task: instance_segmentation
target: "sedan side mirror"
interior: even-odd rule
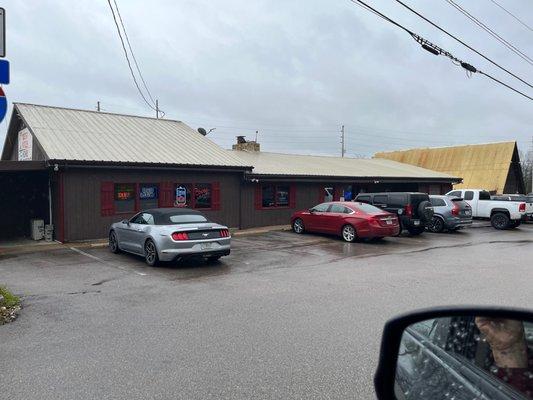
[[[314,208],[310,208],[308,211],[310,212],[308,213],[314,213],[315,211],[315,209]]]
[[[533,341],[533,313],[525,310],[499,307],[453,307],[423,310],[399,316],[387,322],[383,334],[379,362],[374,381],[375,388],[378,399],[423,399],[527,399],[533,397],[533,356],[529,348]]]
[[[120,222],[127,225],[129,225],[130,224],[129,220],[125,219]]]

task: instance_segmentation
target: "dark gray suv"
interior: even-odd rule
[[[428,225],[428,230],[435,233],[443,232],[444,230],[453,231],[457,230],[472,224],[472,210],[469,204],[461,198],[457,197],[442,195],[430,195],[430,201],[434,208],[434,215],[432,220]]]
[[[410,192],[387,192],[383,193],[360,193],[355,199],[355,201],[371,204],[392,213],[397,214],[401,223],[401,228],[408,230],[410,234],[415,235],[421,234],[432,220],[434,212],[428,194],[424,193]]]

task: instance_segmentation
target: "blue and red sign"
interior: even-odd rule
[[[3,89],[0,86],[0,122],[3,121],[7,111],[7,100],[4,93]]]

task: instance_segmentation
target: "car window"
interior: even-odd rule
[[[529,385],[522,384],[523,380],[515,379],[516,374],[498,365],[495,359],[489,342],[479,330],[475,316],[459,317],[452,317],[426,320],[412,325],[407,329],[403,337],[397,373],[397,381],[408,399],[425,399],[436,398],[430,393],[417,392],[421,387],[416,386],[421,375],[430,374],[443,378],[447,373],[452,372],[443,382],[447,391],[451,390],[450,397],[463,399],[474,398],[462,391],[456,396],[452,396],[453,392],[461,382],[478,389],[491,387],[503,390],[510,396],[505,398],[524,398],[519,394],[526,394]],[[527,351],[531,351],[533,344],[533,323],[519,321],[523,327],[524,337]],[[439,390],[435,393],[443,393]]]
[[[365,213],[368,214],[383,214],[384,212],[383,210],[370,204],[358,202],[360,203],[354,203],[353,207],[360,211]]]
[[[138,214],[132,218],[131,217],[130,223],[142,223],[142,213],[140,213]]]
[[[132,223],[143,224],[153,225],[154,223],[154,218],[152,214],[148,213],[140,213],[131,220]]]
[[[356,201],[366,203],[371,203],[371,196],[358,196],[356,199]]]
[[[388,196],[386,195],[375,195],[373,200],[373,204],[380,204],[387,205],[388,203]]]
[[[389,194],[388,197],[388,206],[391,207],[396,207],[400,208],[404,206],[406,203],[406,199],[405,195],[399,194]]]
[[[317,212],[326,212],[328,209],[330,205],[330,203],[323,203],[318,205],[314,207],[313,206],[313,210]]]
[[[474,192],[472,191],[465,191],[464,201],[465,200],[473,200],[474,196]]]
[[[344,205],[336,204],[332,204],[329,210],[330,213],[345,213],[345,211],[346,207],[342,206]]]
[[[462,197],[462,192],[460,191],[453,191],[449,193],[446,195],[451,196]]]
[[[171,214],[159,219],[157,222],[157,225],[163,225],[170,224],[168,225],[178,224],[199,223],[208,222],[207,218],[200,214],[185,214],[179,213],[181,214]]]
[[[149,213],[143,213],[142,216],[142,218],[145,224],[152,225],[156,224],[155,223],[153,215]]]
[[[444,199],[438,198],[430,198],[430,201],[432,205],[436,207],[441,206],[446,206],[446,201],[445,203]]]
[[[491,197],[489,192],[485,191],[480,191],[479,194],[479,200],[491,200]],[[466,201],[466,198],[465,199]]]

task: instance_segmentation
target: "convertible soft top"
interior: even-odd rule
[[[172,216],[181,215],[186,216],[186,215],[202,217],[206,219],[205,215],[198,211],[187,208],[155,208],[142,211],[153,215],[154,219],[156,225],[161,225],[174,224],[168,219]]]

